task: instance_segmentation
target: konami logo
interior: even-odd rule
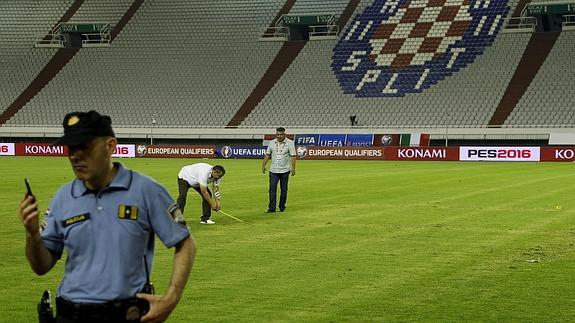
[[[447,150],[442,148],[437,149],[431,148],[398,148],[398,158],[413,159],[445,159],[447,155]]]
[[[575,150],[573,149],[557,149],[555,152],[555,157],[556,159],[567,160],[571,160],[575,159]]]
[[[47,144],[24,144],[24,154],[29,156],[33,155],[46,156],[61,156],[65,155],[64,146],[55,146]]]

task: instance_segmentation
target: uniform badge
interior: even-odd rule
[[[118,218],[122,219],[137,220],[138,218],[138,210],[137,206],[125,205],[121,204],[123,205],[119,205],[118,210]]]
[[[72,115],[74,116],[71,116],[68,120],[67,124],[68,126],[72,126],[78,123],[80,120],[78,116]]]
[[[48,224],[48,223],[46,219],[44,219],[39,225],[39,230],[41,234],[46,228]]]
[[[167,212],[174,221],[179,224],[183,226],[187,225],[184,217],[179,207],[176,203],[175,203],[168,207]]]
[[[488,48],[492,45],[509,11],[508,0],[491,1],[479,0],[376,0],[361,13],[356,16],[333,50],[332,68],[344,93],[362,97],[401,97],[407,94],[422,92],[469,65]]]
[[[51,212],[49,208],[45,211],[44,218],[40,224],[40,229],[39,227],[40,232],[43,232],[46,228],[48,224],[47,219],[47,218],[51,216]]]
[[[90,219],[90,215],[89,213],[85,213],[85,214],[76,215],[62,221],[63,226],[66,227],[77,223],[86,221],[86,220]]]

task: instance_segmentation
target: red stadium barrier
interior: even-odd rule
[[[540,161],[559,162],[571,162],[575,161],[575,147],[542,147],[541,152]]]
[[[382,160],[405,161],[486,161],[575,162],[575,146],[539,147],[494,147],[490,146],[472,147],[421,147],[371,146],[363,147],[297,146],[297,159],[308,160]],[[119,144],[113,157],[166,158],[223,158],[217,151],[215,145],[145,145]],[[55,146],[43,143],[0,143],[0,156],[67,156],[68,152],[67,146]],[[261,151],[263,146],[253,146],[254,150]],[[241,153],[233,158],[242,158]],[[255,158],[250,155],[245,158]]]

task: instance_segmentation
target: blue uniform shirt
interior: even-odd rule
[[[58,289],[58,295],[70,301],[81,303],[100,303],[133,297],[141,290],[146,281],[145,265],[151,274],[154,248],[154,233],[169,248],[191,235],[183,220],[181,213],[169,193],[159,184],[150,178],[125,168],[120,163],[113,163],[118,171],[110,185],[99,193],[87,189],[82,181],[76,179],[60,188],[51,203],[46,215],[47,226],[42,233],[44,243],[48,249],[60,256],[65,248],[67,253],[64,277]],[[144,254],[148,263],[144,265]]]

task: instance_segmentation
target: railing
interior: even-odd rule
[[[335,16],[332,16],[325,24],[319,25],[309,25],[309,40],[333,39],[337,39],[337,35],[339,34],[339,27],[335,23]],[[284,13],[277,21],[274,27],[265,27],[259,40],[262,41],[285,41],[289,40],[289,28],[285,26],[284,21]]]
[[[568,124],[541,124],[519,125],[458,125],[454,124],[442,125],[384,125],[336,126],[308,126],[288,125],[284,126],[292,131],[304,129],[312,131],[348,129],[363,130],[369,129],[373,130],[384,129],[443,129],[448,128],[452,130],[460,129],[461,130],[488,129],[496,132],[508,130],[517,130],[524,134],[536,134],[544,132],[548,129],[563,130],[566,132],[575,133],[575,124],[572,123]],[[182,130],[187,133],[193,133],[208,130],[214,133],[230,132],[231,133],[246,133],[254,131],[272,129],[272,127],[258,126],[242,126],[231,128],[224,125],[177,125],[155,124],[153,128],[158,130],[177,129]],[[0,134],[16,132],[23,132],[36,133],[40,132],[51,133],[62,133],[62,125],[18,124],[5,125],[0,126]],[[149,129],[150,125],[141,124],[139,125],[130,124],[132,125],[118,123],[114,128],[121,129]]]
[[[575,15],[565,15],[563,16],[564,20],[562,26],[564,30],[575,30]]]
[[[534,32],[537,25],[537,20],[533,17],[511,17],[505,19],[505,27],[504,32]]]
[[[38,37],[36,43],[35,41],[34,47],[41,48],[60,48],[64,47],[64,39],[62,35],[60,34],[49,34]]]
[[[82,34],[82,47],[107,47],[109,46],[111,41],[111,37],[110,33],[85,33],[87,34]]]
[[[59,23],[47,34],[38,35],[34,46],[40,48],[40,47],[47,48],[45,47],[52,48],[62,48],[64,45],[64,40],[63,36],[60,32],[60,27],[62,23]]]
[[[65,38],[62,32],[63,25],[77,24],[80,25],[88,25],[92,24],[105,26],[97,32],[78,32],[82,38],[82,47],[106,47],[110,45],[111,41],[111,26],[106,23],[77,23],[61,22],[56,25],[48,34],[40,35],[37,40],[34,46],[37,47],[48,47],[61,48],[65,47]]]
[[[339,26],[332,24],[327,24],[329,25],[310,26],[309,37],[310,40],[317,39],[317,40],[322,39],[337,39],[337,35],[339,34]]]
[[[286,14],[282,14],[278,20],[276,22],[275,27],[283,27],[284,25],[284,16],[286,16]]]
[[[289,38],[289,29],[286,27],[279,27],[275,26],[277,27],[265,27],[263,30],[262,35],[259,40],[262,41],[287,41]]]

